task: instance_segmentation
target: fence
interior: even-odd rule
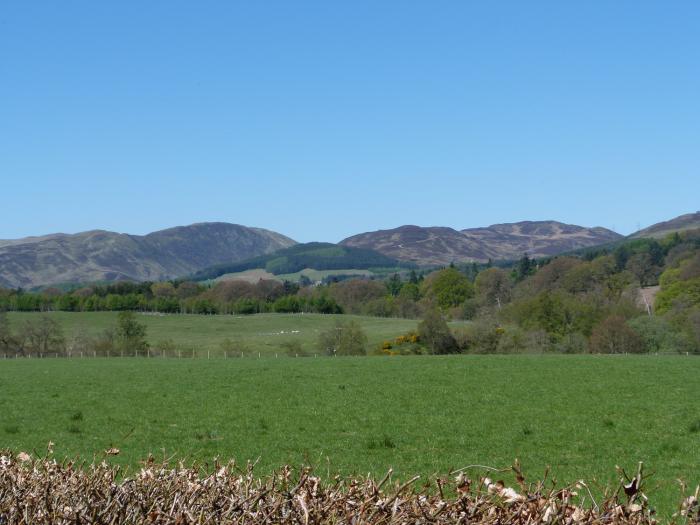
[[[59,359],[136,358],[159,359],[235,359],[308,358],[329,357],[329,354],[309,353],[297,353],[293,355],[286,353],[243,352],[199,351],[195,349],[187,349],[183,350],[153,350],[113,353],[102,353],[95,351],[32,353],[6,353],[0,354],[0,360],[25,359]],[[484,355],[517,356],[525,355],[532,356],[572,356],[583,355],[605,357],[626,357],[630,356],[645,357],[689,357],[700,356],[700,354],[685,352],[658,352],[654,353],[646,353],[578,354],[555,354],[551,353],[527,354],[514,353],[510,354],[452,354],[465,356]],[[358,357],[378,357],[376,354]],[[407,358],[416,356],[397,356]]]
[[[61,359],[132,358],[167,359],[240,359],[291,358],[309,358],[326,357],[322,354],[316,353],[298,353],[291,355],[284,353],[265,353],[259,352],[255,353],[245,352],[220,352],[189,350],[174,350],[168,351],[149,350],[140,352],[102,353],[96,351],[74,352],[20,353],[8,353],[0,354],[0,359],[6,360],[19,359]]]

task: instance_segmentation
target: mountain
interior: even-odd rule
[[[623,236],[605,228],[599,227],[590,228],[553,221],[522,221],[524,222],[498,224],[483,228],[476,228],[461,230],[464,235],[489,247],[490,257],[495,260],[500,259],[515,259],[520,257],[525,253],[532,257],[545,257],[555,255],[576,249],[595,246],[621,240]]]
[[[446,227],[423,227],[412,225],[406,225],[390,230],[382,230],[364,233],[347,238],[340,242],[341,245],[375,250],[385,255],[399,260],[413,262],[421,266],[429,266],[444,265],[454,261],[471,260],[487,260],[490,256],[483,251],[483,246],[456,230]]]
[[[629,238],[662,238],[671,233],[700,228],[700,211],[694,213],[684,214],[673,219],[655,224],[632,234]]]
[[[519,258],[525,253],[532,257],[551,256],[575,249],[603,244],[621,239],[621,235],[604,228],[588,228],[551,221],[526,221],[516,223],[498,224],[487,227],[466,229],[460,231],[445,227],[424,227],[409,225],[389,230],[382,230],[355,235],[341,241],[340,245],[372,249],[399,260],[413,262],[421,266],[446,265],[453,262],[485,262],[489,259],[496,260],[510,260]]]
[[[367,270],[373,268],[395,268],[403,264],[397,260],[386,256],[374,250],[344,246],[330,243],[312,242],[311,243],[297,244],[291,247],[282,249],[270,254],[263,255],[239,262],[218,264],[195,273],[188,278],[198,281],[214,279],[223,275],[236,273],[259,269],[271,275],[279,275],[295,273],[306,269],[319,270]]]
[[[201,223],[154,232],[143,236],[97,230],[73,234],[56,234],[12,240],[0,240],[0,286],[29,288],[60,283],[126,280],[159,280],[179,277],[219,263],[237,261],[272,252],[296,244],[292,239],[268,230],[225,223]]]

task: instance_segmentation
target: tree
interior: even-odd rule
[[[399,297],[412,301],[418,301],[420,298],[420,290],[418,285],[410,282],[403,285],[399,293]]]
[[[482,303],[488,306],[496,306],[500,308],[502,305],[510,301],[512,287],[512,283],[508,274],[505,270],[498,268],[491,268],[477,274],[475,284],[476,294]]]
[[[123,311],[118,314],[117,321],[117,327],[115,333],[117,344],[120,350],[129,351],[144,351],[148,349],[148,343],[146,339],[146,335],[147,329],[145,324],[138,322],[133,312],[129,311]]]
[[[170,298],[175,297],[176,293],[175,288],[173,284],[169,282],[158,282],[151,285],[151,292],[155,298]]]
[[[185,281],[178,284],[176,290],[176,294],[179,299],[185,299],[193,297],[197,295],[202,292],[202,287],[195,283],[189,281]]]
[[[46,315],[42,315],[36,322],[27,322],[24,327],[24,335],[25,343],[35,352],[47,354],[54,352],[62,352],[65,348],[65,339],[61,325],[54,319]]]
[[[535,268],[535,264],[529,257],[527,254],[524,254],[522,258],[518,262],[516,269],[516,280],[519,281],[532,274]]]
[[[589,348],[592,353],[621,354],[619,353],[640,353],[644,351],[644,343],[634,330],[630,328],[622,316],[611,315],[594,328],[589,341]]]
[[[628,324],[635,332],[639,336],[645,352],[652,353],[658,352],[667,353],[684,352],[693,350],[692,340],[686,332],[675,327],[665,317],[643,315],[629,321]]]
[[[256,297],[256,286],[248,282],[240,280],[227,280],[217,282],[206,294],[206,298],[217,302],[224,303],[235,302],[241,299],[252,299]]]
[[[359,324],[355,321],[342,322],[337,321],[334,327],[320,334],[317,345],[320,352],[332,356],[366,355],[366,351],[367,337]]]
[[[0,310],[0,352],[5,353],[13,353],[17,351],[18,342],[13,332],[6,312]]]
[[[572,257],[557,257],[541,267],[527,282],[530,283],[537,292],[545,290],[551,291],[562,287],[566,284],[565,277],[572,269],[585,263],[579,259]]]
[[[352,279],[332,284],[329,288],[329,295],[341,306],[344,311],[351,313],[362,313],[367,303],[375,299],[385,298],[387,291],[385,285],[378,281],[363,279]]]
[[[427,311],[424,318],[418,325],[418,332],[421,342],[425,344],[433,354],[447,354],[459,352],[458,345],[445,320],[439,310],[433,308]]]
[[[403,285],[401,278],[398,273],[394,273],[392,277],[386,282],[387,289],[390,294],[394,297],[398,296],[400,292]]]
[[[455,268],[448,268],[431,273],[421,285],[423,295],[433,300],[441,308],[445,309],[461,305],[466,299],[472,297],[474,293],[473,285],[465,275],[460,272]]]
[[[285,288],[283,284],[278,281],[271,279],[260,279],[255,286],[255,298],[262,301],[272,302],[285,295]]]
[[[628,258],[625,268],[633,274],[637,278],[639,285],[643,287],[650,284],[655,284],[656,281],[660,272],[660,268],[654,265],[650,253],[637,253]]]

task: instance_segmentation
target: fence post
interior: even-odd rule
[[[96,351],[93,351],[93,357],[96,358]]]
[[[208,348],[207,353],[207,359],[210,359],[210,351]]]

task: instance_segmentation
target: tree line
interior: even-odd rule
[[[504,268],[478,264],[456,265],[428,272],[404,271],[382,279],[354,279],[311,287],[265,279],[254,283],[224,279],[209,286],[187,281],[148,283],[119,283],[89,286],[66,292],[51,288],[33,293],[16,290],[0,290],[0,310],[39,311],[97,311],[101,310],[207,314],[250,314],[266,312],[294,313],[298,312],[343,313],[421,319],[416,333],[404,334],[372,351],[389,354],[470,352],[475,353],[550,352],[569,353],[700,352],[700,230],[672,234],[661,240],[641,239],[606,248],[584,251],[573,255],[534,260],[526,256]],[[657,286],[658,292],[648,305],[639,290]],[[327,349],[339,347],[341,340],[335,344],[323,343]],[[447,321],[467,321],[448,327]],[[288,353],[299,354],[299,348],[290,348]],[[358,332],[352,326],[345,334]]]

